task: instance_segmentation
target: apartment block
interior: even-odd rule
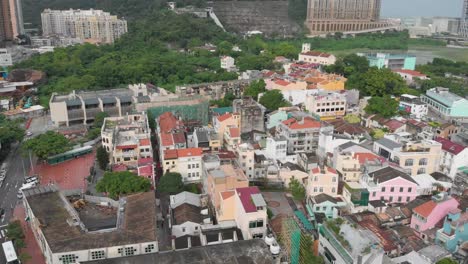
[[[220,140],[223,141],[224,134],[227,128],[235,127],[240,128],[241,126],[241,118],[240,114],[236,113],[225,113],[225,114],[213,116],[213,120],[212,120],[215,131],[217,131]]]
[[[442,144],[432,140],[410,140],[400,137],[396,134],[390,134],[392,135],[387,135],[383,138],[374,142],[373,151],[379,155],[399,165],[407,173],[411,175],[423,174],[426,173],[430,174],[436,171],[438,171],[442,153]]]
[[[442,152],[440,164],[440,169],[439,171],[445,174],[451,178],[454,179],[459,169],[463,167],[468,166],[468,148],[457,143],[456,143],[444,138],[438,137],[434,140],[442,144]]]
[[[171,172],[176,172],[180,173],[184,182],[185,183],[200,182],[202,175],[202,162],[203,150],[200,148],[186,148],[184,149],[172,149],[164,150],[164,158],[165,159],[161,160],[163,171],[164,173]]]
[[[408,113],[415,118],[420,119],[426,116],[428,112],[428,108],[426,104],[422,102],[418,96],[409,95],[407,94],[403,94],[400,98],[399,105],[399,109]]]
[[[346,113],[347,102],[345,94],[329,92],[324,92],[322,91],[315,95],[311,95],[307,96],[305,104],[305,109],[310,112],[318,116],[322,120],[334,119],[338,117],[343,117]]]
[[[23,16],[22,11],[22,7],[21,0],[0,0],[0,43],[4,41],[12,41],[16,39],[20,35],[24,34]]]
[[[117,16],[110,15],[110,13],[99,10],[89,9],[91,10],[57,10],[45,9],[41,14],[42,28],[44,36],[56,35],[80,39],[87,42],[94,43],[112,43],[122,35],[127,32],[127,24],[126,20],[118,19]]]
[[[416,64],[416,56],[408,54],[401,54],[379,53],[357,53],[357,55],[366,57],[369,62],[369,67],[376,67],[380,69],[386,68],[392,70],[398,70],[402,69],[407,70],[415,70]]]
[[[277,136],[284,137],[287,141],[287,153],[306,152],[311,153],[316,151],[318,147],[319,134],[321,126],[321,123],[310,117],[300,117],[300,119],[290,118],[284,121],[277,125],[276,130]]]
[[[241,134],[250,132],[255,131],[265,131],[264,117],[266,108],[251,98],[247,98],[233,100],[233,113],[240,113],[240,126]]]
[[[333,197],[336,197],[338,193],[338,183],[339,179],[338,174],[335,169],[328,167],[325,166],[321,167],[317,167],[312,169],[309,173],[309,178],[307,184],[307,196],[312,197],[321,194],[326,194]]]
[[[101,137],[102,145],[109,154],[111,160],[111,164],[123,164],[123,165],[136,168],[140,160],[145,159],[152,158],[153,154],[150,137],[150,130],[146,113],[135,114],[118,117],[109,117],[105,118],[101,130]]]

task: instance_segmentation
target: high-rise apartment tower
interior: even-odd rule
[[[24,34],[23,18],[22,13],[21,0],[0,0],[0,42],[7,41],[11,41],[15,39],[19,35]]]
[[[462,9],[462,14],[460,24],[460,35],[466,38],[468,38],[468,0],[464,0],[463,6]]]
[[[306,25],[312,34],[323,34],[337,32],[342,32],[359,31],[386,27],[387,23],[383,21],[380,21],[381,0],[308,0],[308,4]]]

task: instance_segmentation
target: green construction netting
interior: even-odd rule
[[[301,211],[297,210],[294,212],[295,214],[301,222],[306,230],[310,231],[313,230],[313,226],[307,218]]]

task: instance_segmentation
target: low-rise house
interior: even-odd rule
[[[413,213],[410,226],[424,239],[426,239],[424,231],[434,228],[441,220],[445,218],[450,211],[456,210],[459,204],[456,199],[447,195],[447,193],[440,193],[440,194],[433,196],[431,200],[424,203],[420,205],[413,209]]]
[[[364,138],[367,134],[367,132],[364,127],[362,127],[358,124],[352,124],[342,119],[334,119],[325,121],[334,127],[334,134],[341,135],[347,138],[352,139],[359,139]]]
[[[278,136],[276,137],[267,137],[266,142],[266,147],[264,153],[265,157],[269,159],[273,159],[283,161],[286,159],[287,155],[287,147],[288,143],[286,138],[283,136]]]
[[[458,209],[454,209],[448,213],[444,221],[443,227],[437,231],[436,238],[436,244],[441,245],[450,252],[453,253],[464,243],[468,240],[468,211],[461,211]]]
[[[160,158],[164,160],[164,150],[173,149],[178,149],[187,148],[186,135],[186,128],[183,121],[179,119],[170,112],[165,112],[159,116],[156,120],[157,128],[157,137],[159,145],[159,150]]]
[[[418,96],[411,95],[407,94],[403,94],[400,98],[399,105],[400,110],[404,111],[415,117],[415,118],[420,119],[426,116],[428,112],[428,108],[426,104],[422,102]]]
[[[211,223],[211,220],[208,214],[208,209],[202,207],[201,199],[200,195],[187,192],[182,192],[178,194],[170,196],[170,210],[171,220],[170,224],[172,235],[176,237],[187,236],[197,236],[200,234],[202,225]]]
[[[310,47],[310,43],[304,43],[302,46],[302,52],[299,54],[298,61],[301,62],[313,63],[323,65],[331,65],[335,63],[336,62],[336,58],[334,55],[318,51],[311,51]]]
[[[346,202],[345,202],[338,197],[333,197],[323,193],[312,197],[307,198],[307,204],[314,214],[317,213],[323,213],[328,219],[333,219],[338,217],[339,208],[346,206]]]
[[[282,164],[279,170],[279,177],[285,187],[289,187],[289,182],[290,184],[291,180],[295,179],[301,183],[306,183],[306,179],[310,175],[304,171],[299,165],[289,162],[285,162],[287,163]]]
[[[347,204],[347,207],[351,213],[356,213],[365,211],[369,209],[369,197],[370,193],[364,186],[357,182],[345,182],[343,188],[342,195]]]
[[[328,167],[324,166],[320,166],[310,170],[309,176],[307,184],[307,195],[312,197],[322,193],[324,193],[333,197],[336,197],[338,193],[338,174],[335,169]]]
[[[418,195],[432,195],[434,192],[439,191],[447,191],[451,189],[452,187],[452,183],[447,182],[439,181],[435,179],[431,175],[427,174],[421,174],[417,175],[411,177],[417,182],[418,186],[417,191],[418,189]]]
[[[445,138],[446,139],[450,139],[452,135],[456,134],[461,131],[460,130],[459,127],[458,127],[452,123],[445,123],[434,129],[434,135],[437,137]]]
[[[224,134],[227,129],[231,127],[240,127],[240,115],[237,113],[225,113],[225,114],[213,116],[213,126],[215,130],[218,134],[220,138],[218,139],[223,140]]]
[[[231,71],[235,71],[236,70],[235,63],[235,59],[229,56],[222,56],[220,59],[221,68],[224,69],[229,72]]]
[[[453,142],[444,138],[438,137],[434,140],[442,144],[442,152],[440,164],[440,169],[439,171],[445,174],[451,178],[454,179],[458,169],[468,165],[468,148],[459,144]]]
[[[177,172],[181,174],[182,178],[185,183],[196,182],[200,182],[202,175],[202,162],[203,150],[200,148],[188,148],[184,149],[172,149],[164,151],[164,159],[162,162],[163,173],[172,172]]]
[[[394,72],[401,76],[407,83],[407,84],[411,84],[415,83],[416,80],[426,80],[430,78],[426,77],[428,76],[417,71],[412,70],[400,69],[396,69],[392,71]]]
[[[224,143],[223,141],[224,148],[230,151],[236,151],[236,150],[241,142],[241,133],[239,128],[237,127],[230,127],[225,131],[224,136]]]
[[[361,183],[370,193],[369,199],[370,201],[377,200],[381,200],[391,204],[392,203],[407,203],[413,200],[417,197],[417,184],[411,176],[406,173],[391,167],[385,167],[369,173],[365,173],[362,178]]]
[[[427,90],[426,93],[421,98],[423,102],[427,104],[430,110],[434,112],[443,119],[445,120],[454,121],[452,120],[464,121],[468,120],[468,108],[465,106],[468,104],[468,100],[462,97],[457,95],[450,92],[448,88],[437,87]]]
[[[266,235],[268,219],[267,214],[267,206],[265,201],[257,186],[251,187],[236,188],[235,191],[236,205],[237,203],[235,217],[238,228],[242,231],[243,238],[246,239],[262,238]]]

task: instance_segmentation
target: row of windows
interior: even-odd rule
[[[395,192],[395,187],[391,187],[390,190],[390,192]],[[404,187],[400,187],[399,190],[399,192],[404,192]],[[381,190],[383,192],[387,191],[386,190],[386,187],[382,187]],[[412,187],[408,187],[408,192],[412,192]],[[373,196],[375,197],[376,196],[376,192],[373,192]]]
[[[249,222],[249,228],[256,228],[263,227],[264,225],[263,219],[259,219],[261,220],[253,221]]]
[[[342,108],[329,108],[317,109],[316,112],[331,112],[340,111],[344,111],[344,110],[343,106]]]
[[[325,103],[317,103],[317,106],[328,106],[332,105],[330,106],[339,105],[343,105],[346,103],[343,101],[341,102],[333,102],[329,103],[331,102]]]
[[[188,169],[195,168],[199,168],[199,163],[195,163],[197,164],[188,164],[187,168],[188,166]]]
[[[318,189],[318,187],[314,187],[313,192],[316,193],[317,193],[317,189],[320,193],[323,193],[323,187],[319,187]],[[336,192],[336,188],[334,187],[332,187],[331,192],[334,193]]]
[[[394,198],[393,196],[389,196],[389,197],[390,198],[386,199],[382,196],[381,198],[382,202],[383,200],[387,200],[390,202],[394,202]],[[396,202],[403,202],[403,197],[399,196],[398,195]],[[410,201],[410,197],[406,197],[406,202],[409,202]]]
[[[194,173],[196,172],[192,173],[189,172],[188,175],[189,178],[194,177],[199,177],[200,176],[199,172]]]
[[[405,166],[413,166],[414,162],[414,160],[412,159],[406,159],[405,162]],[[423,158],[419,160],[419,165],[426,165],[428,164],[428,160],[427,158]]]
[[[333,176],[335,177],[332,177],[332,182],[336,182],[337,181],[337,177]],[[314,176],[314,181],[317,182],[318,180],[318,176]]]

